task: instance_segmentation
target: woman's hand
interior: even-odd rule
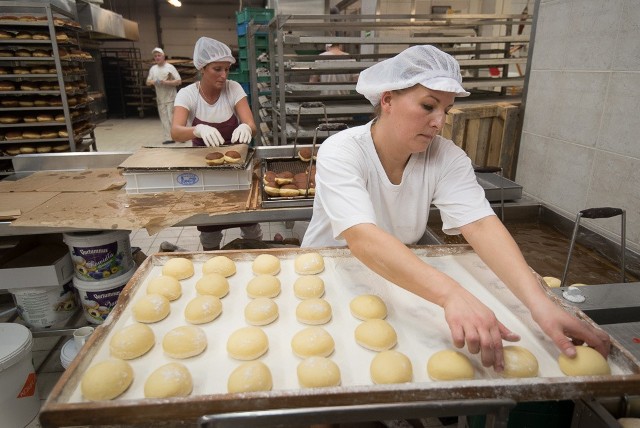
[[[231,143],[235,143],[238,142],[243,144],[247,144],[251,141],[252,135],[252,131],[250,126],[246,124],[242,123],[233,131],[231,139]]]
[[[199,124],[195,126],[193,133],[195,137],[201,138],[207,146],[211,146],[216,147],[224,144],[224,139],[220,133],[217,129],[211,126],[203,124]]]
[[[470,293],[461,288],[449,294],[442,305],[445,312],[445,318],[450,328],[454,345],[459,348],[466,346],[470,353],[475,354],[480,353],[482,364],[486,367],[492,366],[498,373],[504,369],[504,362],[502,340],[514,342],[520,340],[519,336],[508,329],[498,320],[493,312]]]
[[[531,312],[533,318],[541,328],[553,341],[563,354],[571,358],[576,355],[575,345],[581,345],[585,343],[599,352],[606,358],[609,353],[611,344],[609,335],[605,332],[593,326],[587,322],[579,319],[573,316],[548,299],[547,301],[541,301]]]

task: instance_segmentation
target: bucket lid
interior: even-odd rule
[[[0,323],[0,372],[20,361],[26,354],[30,353],[33,341],[31,331],[26,327],[20,324],[12,323]]]
[[[74,339],[69,339],[63,346],[60,353],[61,362],[62,366],[66,369],[75,357],[77,356],[78,352]]]

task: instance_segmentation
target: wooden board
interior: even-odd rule
[[[283,293],[292,293],[289,281],[295,257],[306,250],[297,249],[250,250],[203,253],[156,254],[149,257],[136,272],[123,291],[117,305],[105,323],[99,326],[55,386],[41,411],[40,422],[45,427],[87,425],[99,420],[112,425],[119,424],[152,426],[172,421],[193,424],[201,415],[270,409],[444,400],[496,398],[508,398],[520,401],[558,400],[592,396],[615,396],[640,389],[640,363],[615,341],[609,360],[615,370],[610,376],[572,378],[560,375],[521,379],[504,379],[474,363],[479,377],[470,381],[436,382],[425,379],[425,361],[414,365],[414,382],[391,385],[353,384],[343,373],[343,386],[329,388],[303,389],[289,386],[266,392],[231,394],[222,392],[194,394],[185,398],[149,399],[134,397],[98,402],[84,402],[78,390],[84,371],[107,355],[109,336],[131,320],[131,306],[144,291],[149,275],[155,275],[170,258],[178,256],[192,260],[199,274],[203,263],[214,255],[226,255],[236,262],[238,273],[230,278],[231,292],[225,299],[240,295],[245,297],[244,281],[252,275],[250,268],[252,261],[260,254],[269,253],[278,257],[282,264]],[[397,350],[404,351],[414,343],[450,341],[440,308],[425,301],[416,301],[415,296],[385,282],[355,260],[347,249],[318,249],[325,259],[325,271],[319,275],[325,279],[326,294],[357,295],[372,289],[382,292],[390,310],[387,320],[398,330],[399,344]],[[444,246],[412,247],[418,257],[426,257],[456,279],[467,278],[464,287],[471,287],[470,282],[478,282],[492,302],[490,306],[500,318],[527,327],[529,340],[539,341],[536,350],[545,349],[551,354],[545,356],[547,367],[558,352],[531,319],[529,313],[467,246]],[[203,377],[222,384],[212,389],[218,390],[225,387],[228,374],[214,355],[224,354],[226,332],[210,343],[200,363],[207,367],[207,374],[194,374],[194,380],[201,382]],[[326,326],[340,344],[339,334],[349,338],[358,322],[348,312],[348,299],[334,300],[327,296],[334,309],[334,320],[341,318],[341,322]],[[368,355],[368,359],[352,361],[351,369],[366,374],[373,352],[360,349],[350,353],[337,348],[331,359],[351,359],[355,355]],[[280,338],[280,346],[271,346],[265,358],[270,365],[282,358],[292,370],[287,340]],[[295,305],[279,303],[282,325],[290,325],[283,318],[294,311]],[[242,316],[242,307],[232,306],[223,299],[223,313]],[[584,314],[556,299],[557,303],[584,321],[592,323]],[[145,378],[136,380],[125,396],[140,391]],[[184,294],[192,292],[191,285],[198,277],[182,281]],[[161,339],[156,336],[155,355],[162,359]],[[412,329],[426,332],[417,336],[405,334]],[[130,364],[146,368],[145,360]],[[201,328],[216,328],[217,320]],[[181,360],[186,365],[198,363],[187,360]],[[431,323],[422,316],[435,317]],[[399,300],[397,292],[407,294]]]
[[[251,156],[252,152],[247,144],[238,144],[234,145],[227,145],[219,147],[181,147],[167,148],[145,147],[139,149],[123,162],[118,167],[127,170],[165,170],[188,169],[234,168],[239,168],[244,169]],[[233,165],[227,164],[212,166],[206,164],[205,158],[208,153],[215,152],[225,153],[230,150],[234,150],[240,153],[242,162]]]

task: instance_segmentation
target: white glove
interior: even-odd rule
[[[203,124],[199,124],[195,126],[194,133],[195,136],[202,139],[207,146],[211,146],[216,147],[224,144],[224,140],[222,136],[219,131],[215,128],[208,125]]]
[[[243,144],[247,144],[251,141],[252,135],[252,131],[249,125],[242,123],[233,131],[231,139],[231,143],[235,143],[238,142]]]

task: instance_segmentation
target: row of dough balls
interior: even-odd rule
[[[324,259],[319,253],[311,252],[300,254],[295,258],[294,265],[295,272],[301,275],[314,275],[324,271]],[[190,259],[180,257],[176,257],[168,260],[162,268],[163,275],[172,276],[179,280],[190,278],[195,273],[193,263]],[[235,274],[237,270],[236,265],[234,261],[225,256],[216,256],[206,261],[203,265],[202,270],[203,274],[217,273],[225,277],[229,277]],[[280,258],[271,254],[260,254],[252,261],[252,270],[254,274],[259,275],[263,274],[275,276],[280,272],[281,268]]]

